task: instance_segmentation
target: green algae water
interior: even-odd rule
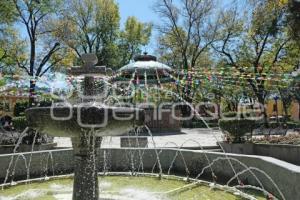
[[[237,194],[235,195],[226,191],[217,189],[212,189],[208,186],[200,184],[194,185],[182,180],[166,179],[160,179],[153,177],[142,177],[120,176],[105,176],[99,178],[100,196],[100,200],[116,200],[114,199],[123,200],[241,200],[245,199]],[[38,182],[13,186],[0,191],[0,200],[72,200],[72,188],[73,180],[70,178],[62,178],[60,179]],[[255,198],[261,200],[265,199],[262,195],[258,195],[258,193],[251,193]]]

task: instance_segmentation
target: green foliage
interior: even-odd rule
[[[229,118],[236,118],[237,116],[237,112],[228,112],[221,114],[224,116],[222,117]]]
[[[14,115],[15,117],[24,116],[25,112],[25,111],[29,106],[27,101],[20,101],[22,102],[17,102],[14,108]]]
[[[61,28],[54,35],[64,44],[74,51],[79,58],[84,53],[95,53],[98,57],[98,65],[103,65],[115,68],[129,63],[135,54],[139,54],[141,51],[141,46],[148,44],[151,34],[152,25],[147,23],[141,23],[134,17],[129,17],[126,22],[124,30],[120,30],[120,18],[119,7],[115,0],[74,0],[65,3],[66,10],[67,10],[59,21],[54,23],[53,26],[60,26]]]
[[[48,107],[52,105],[52,101],[50,100],[44,100],[40,102],[39,103],[39,107]]]
[[[0,79],[0,87],[4,86],[6,82],[4,79]]]
[[[294,40],[300,45],[299,39],[300,37],[300,2],[295,0],[291,0],[293,1],[289,1],[289,4],[287,3],[285,4],[289,7],[288,11],[288,15],[287,22],[289,25],[290,29],[290,33]],[[287,1],[288,3],[288,0],[286,0]]]
[[[274,36],[278,33],[279,27],[278,28],[281,19],[281,15],[282,9],[281,9],[275,4],[271,1],[267,1],[263,3],[257,3],[254,9],[251,25],[252,32],[255,32],[255,34],[262,35],[269,34]]]
[[[19,73],[20,69],[16,68],[18,62],[22,63],[25,59],[24,57],[25,53],[25,49],[24,42],[20,37],[20,36],[15,28],[10,25],[4,25],[3,27],[2,25],[2,29],[0,32],[0,67],[2,67],[2,72],[3,74],[12,75]]]
[[[265,104],[268,97],[278,90],[283,97],[284,105],[286,110],[291,101],[291,97],[288,91],[288,86],[289,78],[285,76],[291,73],[298,64],[300,48],[295,45],[288,33],[288,26],[285,24],[286,16],[283,9],[273,1],[257,1],[255,0],[253,4],[249,4],[247,8],[237,8],[235,5],[231,8],[223,13],[220,21],[219,32],[220,39],[223,42],[212,44],[215,51],[221,55],[222,61],[232,68],[231,74],[234,74],[234,77],[238,77],[237,81],[239,85],[244,84],[243,89],[247,87],[252,91],[244,90],[241,94],[256,100],[261,104]],[[226,84],[233,89],[237,84],[230,80]],[[266,110],[264,110],[264,121],[267,122],[267,117]],[[226,87],[223,87],[223,93],[226,94]],[[233,96],[237,96],[233,92]]]
[[[293,121],[289,121],[285,123],[285,126],[289,129],[300,129],[300,122]]]
[[[152,24],[139,22],[137,18],[133,17],[128,17],[127,22],[126,20],[125,28],[120,34],[120,39],[119,48],[120,58],[121,58],[119,66],[122,66],[128,64],[130,60],[132,60],[134,55],[140,54],[141,52],[141,46],[144,46],[148,44],[151,36],[152,26]]]
[[[251,133],[253,129],[257,126],[257,122],[256,120],[244,119],[238,119],[234,118],[236,119],[223,119],[219,120],[219,125],[222,130],[228,132],[233,139],[234,142],[239,142],[241,141],[241,137],[245,135],[247,133]]]
[[[225,118],[243,119],[257,117],[257,113],[254,111],[245,111],[240,113],[236,112],[228,112],[222,113],[222,117]]]
[[[0,19],[0,24],[7,24],[13,22],[16,18],[16,10],[14,6],[11,1],[3,0],[5,1],[1,1],[0,8],[0,14],[2,17]],[[1,27],[0,29],[1,31]]]
[[[27,121],[25,116],[20,116],[22,117],[14,117],[12,120],[13,126],[16,130],[20,132],[24,131],[24,129],[28,126]]]
[[[14,115],[15,117],[24,116],[25,114],[26,109],[28,109],[29,108],[28,101],[18,101],[15,106],[14,109]],[[39,102],[38,103],[39,107],[48,107],[52,105],[52,101],[50,100],[44,100]]]

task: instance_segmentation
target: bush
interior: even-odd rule
[[[276,129],[274,128],[280,127],[280,123],[274,122],[269,122],[268,126],[270,127],[268,128]]]
[[[280,123],[274,122],[269,122],[269,127],[274,129],[278,127],[282,127],[286,129],[295,129],[300,128],[300,123],[298,122],[293,121],[289,121],[284,123],[282,122],[278,122]]]
[[[21,132],[28,126],[27,122],[26,117],[22,116],[23,117],[14,117],[12,120],[13,126],[16,130]]]
[[[290,122],[286,122],[285,124],[288,129],[293,129],[300,128],[300,123],[299,122],[289,121]]]
[[[222,117],[229,118],[233,118],[237,117],[237,112],[228,112],[221,114],[224,116]]]
[[[246,112],[239,113],[237,112],[226,112],[222,114],[222,117],[225,118],[234,118],[239,119],[237,118],[241,119],[250,118],[257,117],[257,113],[253,111],[248,111]]]
[[[29,108],[28,102],[26,101],[20,101],[16,103],[14,110],[14,115],[15,117],[24,116],[25,114],[25,110]],[[44,100],[39,102],[39,107],[48,107],[52,105],[52,101],[48,100]]]
[[[52,101],[48,100],[44,100],[39,102],[39,107],[50,107],[52,105]]]
[[[256,120],[244,119],[222,119],[220,120],[219,121],[219,125],[222,130],[228,132],[229,134],[232,138],[234,142],[242,142],[241,137],[245,136],[246,133],[251,133],[253,129],[257,127],[258,125],[257,121]]]
[[[20,101],[16,103],[14,110],[14,116],[18,117],[20,116],[24,116],[25,112],[25,111],[29,106],[27,101]]]

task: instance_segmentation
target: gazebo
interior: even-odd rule
[[[124,66],[117,71],[121,74],[118,76],[118,80],[126,81],[130,81],[134,75],[134,77],[135,83],[144,84],[151,84],[158,85],[161,83],[167,83],[172,82],[172,78],[168,75],[173,72],[172,68],[162,63],[158,62],[156,57],[148,54],[144,52],[144,55],[139,55],[134,58],[134,62]]]
[[[118,74],[115,79],[115,81],[123,81],[133,85],[134,87],[134,95],[136,98],[137,90],[142,88],[142,91],[147,93],[147,97],[144,99],[147,106],[142,108],[146,111],[146,124],[151,131],[160,133],[165,132],[179,132],[181,127],[181,123],[173,117],[174,113],[178,118],[181,113],[179,109],[172,110],[172,104],[165,105],[159,109],[159,105],[161,102],[160,95],[160,91],[162,84],[166,84],[168,83],[175,82],[171,75],[173,72],[172,68],[162,63],[158,62],[156,57],[148,54],[144,52],[144,55],[139,55],[134,58],[134,62],[124,66],[118,70]],[[148,100],[148,92],[150,88],[157,90],[155,96],[157,96],[156,107],[150,106],[154,103]],[[137,105],[138,106],[136,101],[132,101]]]

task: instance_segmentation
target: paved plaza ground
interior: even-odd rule
[[[161,135],[158,136],[148,137],[148,147],[151,148],[155,146],[160,148],[165,147],[175,147],[192,148],[207,147],[216,146],[217,141],[222,141],[222,135],[221,131],[217,130],[205,129],[181,129],[181,133]],[[120,148],[120,137],[104,137],[102,144],[102,148]],[[57,143],[57,147],[66,147],[68,148],[72,146],[71,143],[70,138],[55,138],[55,142]]]

